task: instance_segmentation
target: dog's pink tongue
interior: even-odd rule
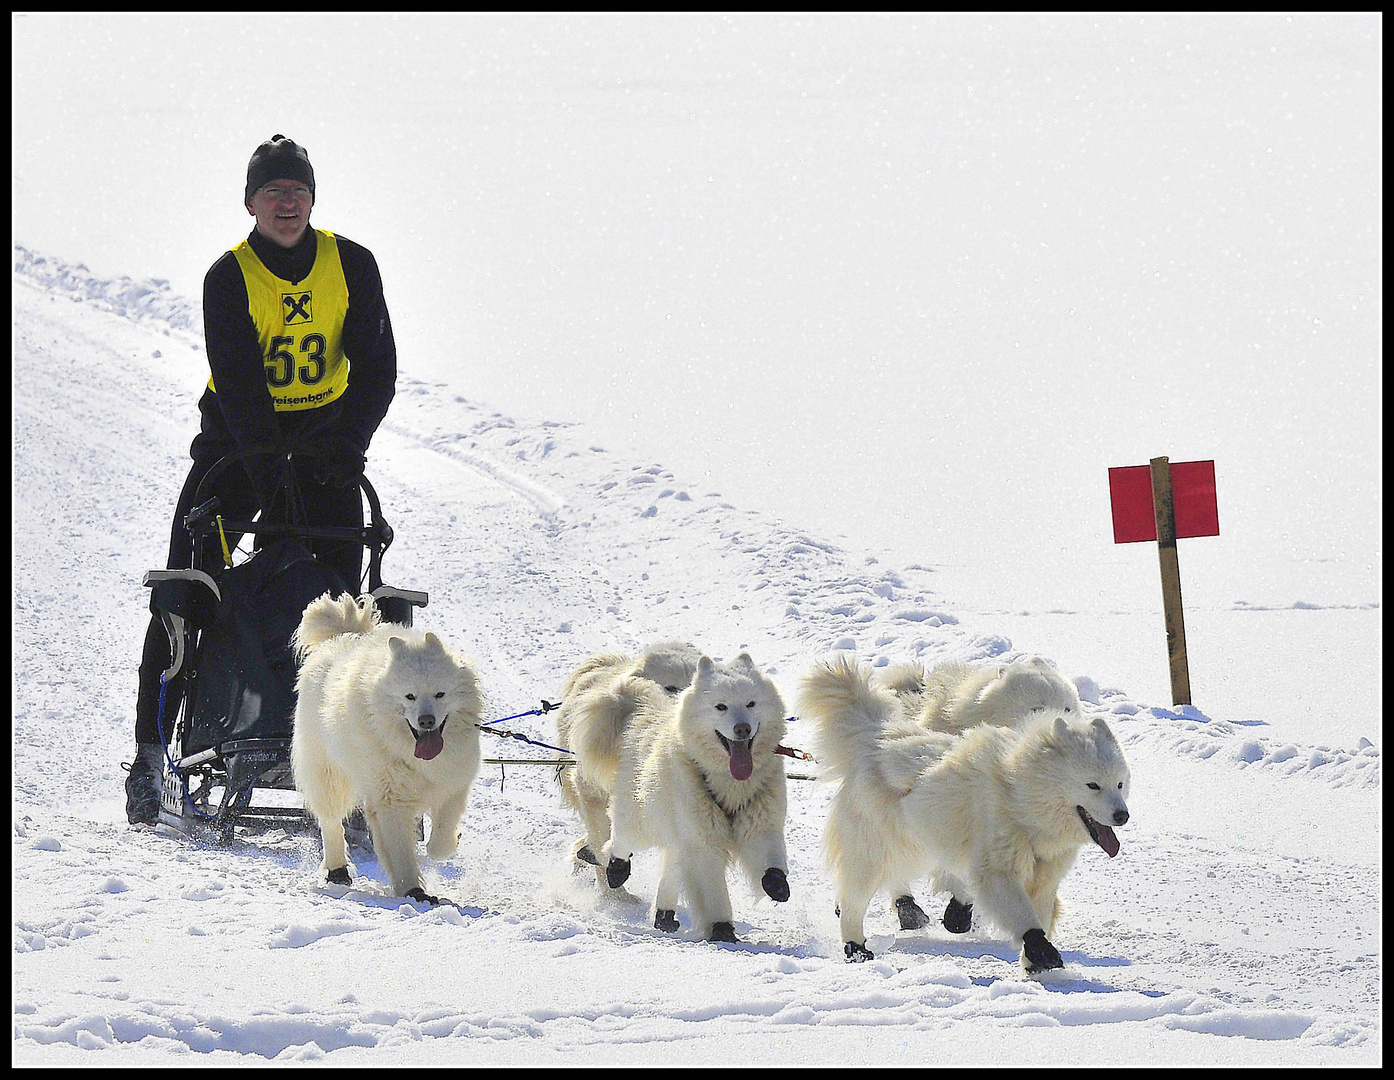
[[[731,740],[730,745],[730,772],[733,778],[744,781],[752,775],[753,769],[753,760],[750,747],[752,743],[748,740],[744,741]]]
[[[1119,853],[1120,844],[1112,828],[1096,822],[1095,827],[1096,832],[1095,839],[1098,845],[1111,857],[1115,857]]]
[[[443,739],[438,729],[417,735],[414,751],[415,757],[426,760],[431,760],[443,750]]]

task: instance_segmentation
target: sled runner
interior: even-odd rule
[[[413,607],[427,605],[427,593],[383,585],[380,559],[394,538],[373,487],[365,476],[358,479],[359,497],[367,506],[362,528],[308,525],[297,477],[309,474],[323,454],[312,446],[285,451],[258,447],[221,457],[202,481],[185,523],[194,541],[190,567],[147,571],[142,583],[152,590],[151,605],[169,636],[171,663],[162,676],[161,737],[166,747],[159,825],[162,832],[231,842],[236,826],[298,828],[311,826],[297,796],[269,794],[294,791],[290,755],[297,672],[289,643],[307,604],[324,593],[371,593],[384,621],[411,626]],[[218,489],[229,468],[242,469],[244,460],[270,460],[282,458],[280,485],[271,509],[248,521],[225,517]],[[348,582],[310,551],[316,540],[350,542],[367,555],[367,584]],[[252,553],[240,558],[226,545],[228,533],[251,539]]]

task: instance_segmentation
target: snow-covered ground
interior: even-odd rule
[[[1381,16],[364,15],[317,19],[315,48],[355,73],[306,84],[288,107],[284,80],[247,81],[303,16],[39,14],[13,17],[14,1064],[230,1064],[1088,1064],[1379,1065],[1382,1061]],[[250,225],[238,202],[247,154],[275,130],[307,144],[320,182],[314,222],[365,243],[379,256],[403,358],[397,398],[369,458],[395,532],[386,578],[432,596],[418,620],[476,656],[495,717],[535,708],[589,652],[680,636],[726,659],[747,649],[791,700],[800,673],[837,648],[876,663],[1044,653],[1080,684],[1123,741],[1135,780],[1119,858],[1084,850],[1062,890],[1064,971],[1029,981],[992,931],[900,933],[888,908],[872,909],[869,965],[846,965],[818,846],[829,790],[791,780],[789,903],[735,888],[737,946],[653,931],[646,905],[607,902],[565,856],[577,830],[545,766],[486,767],[472,800],[460,853],[431,874],[465,909],[421,910],[388,897],[375,862],[352,891],[317,884],[318,838],[304,834],[247,836],[229,850],[184,845],[125,825],[119,761],[128,760],[146,569],[161,566],[206,370],[197,297],[202,271]],[[1181,543],[1195,707],[1169,708],[1155,547],[1111,545],[1105,469],[1163,455],[1217,460],[1222,536]],[[640,856],[630,888],[647,903],[657,860]],[[548,718],[505,725],[552,742]]]
[[[227,850],[184,845],[123,824],[119,760],[127,755],[136,645],[145,622],[140,570],[161,565],[164,516],[182,475],[200,340],[178,323],[185,308],[147,283],[66,288],[82,278],[17,248],[14,302],[15,1062],[31,1064],[129,1064],[208,1052],[213,1063],[268,1059],[365,1064],[662,1064],[1192,1062],[1231,1064],[1369,1064],[1380,1060],[1380,749],[1368,741],[1277,738],[1264,722],[1158,707],[1105,682],[1091,707],[1119,733],[1134,770],[1133,814],[1116,861],[1086,850],[1065,884],[1064,971],[1033,983],[1018,976],[1014,948],[989,931],[898,933],[888,909],[870,917],[873,963],[846,965],[818,843],[829,792],[822,784],[791,780],[791,898],[784,906],[736,889],[738,946],[653,931],[647,906],[602,901],[590,872],[573,873],[567,854],[576,829],[545,766],[487,767],[475,792],[460,853],[436,870],[441,889],[469,906],[427,911],[388,897],[375,862],[353,891],[317,884],[318,841],[301,833],[248,839]],[[874,660],[1012,657],[1011,641],[945,606],[931,566],[891,566],[785,526],[650,462],[617,457],[575,424],[521,424],[438,383],[407,377],[374,447],[373,471],[399,539],[388,555],[388,581],[432,594],[420,620],[476,655],[495,717],[535,708],[589,652],[681,636],[725,658],[747,649],[790,695],[802,669],[835,648]],[[638,858],[632,890],[651,898],[656,860]],[[556,737],[543,719],[506,725],[546,741]]]

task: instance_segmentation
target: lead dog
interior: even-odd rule
[[[901,701],[905,714],[915,718],[928,729],[959,735],[980,724],[1012,726],[1031,718],[1062,716],[1070,721],[1083,715],[1078,690],[1041,656],[1004,664],[972,665],[947,661],[925,671],[917,664],[895,666],[877,671],[874,681],[891,689]]]
[[[864,916],[872,896],[884,887],[913,879],[929,868],[941,872],[967,904],[973,904],[1022,947],[1021,964],[1028,973],[1064,966],[1050,939],[1059,914],[1058,888],[1081,846],[1094,841],[1112,857],[1120,849],[1112,827],[1128,821],[1129,770],[1118,743],[1101,717],[1089,723],[1049,717],[1014,727],[979,725],[958,736],[932,731],[905,717],[892,691],[873,683],[868,671],[846,656],[816,666],[801,683],[801,712],[818,730],[817,756],[826,776],[840,783],[831,803],[824,848],[834,876],[845,956],[855,962],[873,957],[865,943]]]
[[[977,666],[953,661],[941,663],[926,671],[919,664],[906,664],[877,670],[872,681],[893,690],[901,704],[903,714],[930,730],[959,735],[980,724],[1015,727],[1030,721],[1059,717],[1076,721],[1083,713],[1077,689],[1041,656],[1006,664],[992,663]],[[892,887],[893,900],[902,930],[926,926],[931,921],[915,901],[907,881]],[[967,933],[971,927],[973,908],[952,894],[942,917],[944,927],[954,933]],[[936,888],[952,891],[953,883],[936,874]]]

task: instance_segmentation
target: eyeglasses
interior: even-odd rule
[[[309,201],[312,197],[312,191],[305,185],[295,185],[290,187],[274,186],[266,186],[259,189],[258,193],[276,201],[289,198],[298,201]]]

